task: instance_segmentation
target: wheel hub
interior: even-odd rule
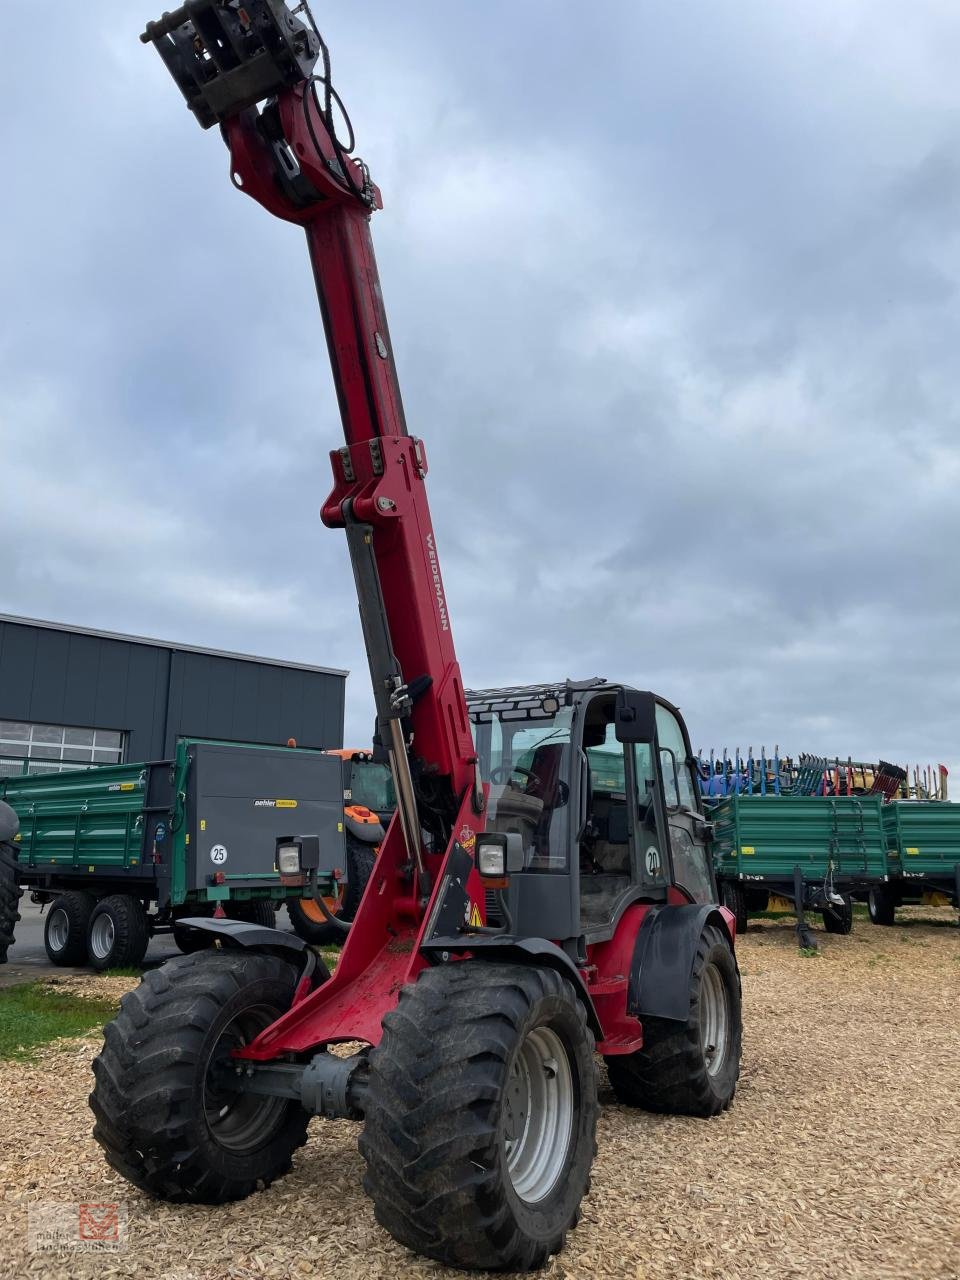
[[[90,941],[90,949],[98,960],[105,960],[113,950],[115,939],[115,928],[113,920],[110,915],[105,912],[96,917],[91,928]]]
[[[61,908],[57,908],[51,913],[48,923],[48,937],[53,950],[59,952],[66,947],[69,934],[69,922],[65,911]]]
[[[276,1020],[282,1011],[262,1004],[242,1009],[223,1029],[212,1050],[206,1066],[203,1094],[204,1115],[212,1138],[225,1150],[238,1154],[247,1154],[267,1144],[284,1123],[288,1104],[287,1099],[243,1092],[233,1086],[236,1082],[232,1051],[248,1044],[266,1027]]]
[[[503,1099],[502,1131],[508,1175],[518,1196],[529,1204],[541,1200],[553,1189],[564,1169],[573,1134],[575,1103],[573,1078],[566,1049],[557,1034],[547,1026],[531,1031],[521,1045],[510,1072]]]
[[[699,1010],[701,1045],[708,1075],[715,1076],[722,1069],[727,1057],[730,1022],[728,993],[721,973],[714,964],[708,963],[704,968],[701,979],[700,1006]]]

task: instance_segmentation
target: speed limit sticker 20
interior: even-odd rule
[[[215,844],[210,851],[210,858],[213,863],[218,866],[222,865],[227,861],[228,855],[228,849],[222,844]]]

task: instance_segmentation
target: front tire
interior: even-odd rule
[[[609,1081],[620,1102],[655,1112],[710,1117],[727,1109],[733,1100],[740,1069],[742,1033],[740,977],[726,933],[714,924],[703,928],[691,971],[689,993],[689,1015],[686,1023],[657,1018],[643,1019],[643,1047],[632,1054],[606,1056]]]
[[[363,1186],[372,1199],[377,1220],[401,1245],[454,1267],[516,1271],[539,1267],[563,1247],[565,1233],[576,1226],[596,1149],[597,1093],[592,1034],[572,984],[553,970],[466,960],[429,969],[401,991],[398,1008],[385,1016],[383,1040],[370,1054],[370,1079],[360,1151],[367,1165]]]
[[[90,918],[95,905],[94,896],[82,891],[68,891],[55,898],[48,909],[44,930],[44,944],[48,957],[53,964],[60,966],[83,966],[88,959],[87,941]]]
[[[868,898],[868,914],[872,923],[879,926],[891,926],[895,924],[896,898],[888,885],[879,885],[870,888]]]
[[[98,902],[90,915],[87,936],[88,961],[94,969],[100,972],[113,968],[139,967],[145,955],[149,942],[149,927],[143,904],[131,895],[117,894],[107,896]]]
[[[309,1116],[296,1102],[224,1090],[217,1082],[217,1066],[290,1008],[298,975],[286,961],[261,953],[226,950],[177,957],[145,975],[138,988],[123,998],[117,1018],[104,1028],[104,1045],[93,1065],[96,1083],[89,1100],[96,1119],[93,1134],[111,1166],[135,1186],[166,1201],[216,1204],[241,1199],[289,1171],[294,1151],[304,1143]]]
[[[14,942],[16,925],[20,918],[18,906],[22,892],[18,883],[18,852],[15,845],[3,841],[0,845],[0,964],[6,962],[8,949]]]

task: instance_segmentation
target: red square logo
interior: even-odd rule
[[[118,1205],[114,1203],[80,1203],[78,1207],[78,1231],[80,1240],[117,1242],[119,1238],[119,1220]]]

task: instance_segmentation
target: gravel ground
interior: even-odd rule
[[[616,1106],[607,1087],[592,1188],[579,1229],[543,1274],[559,1278],[628,1277],[632,1280],[820,1280],[824,1278],[958,1280],[960,1267],[960,936],[949,911],[911,910],[906,926],[880,930],[859,919],[850,938],[820,935],[821,956],[800,956],[789,919],[753,925],[738,946],[744,986],[745,1044],[742,1082],[732,1111],[714,1122],[658,1117]],[[378,1229],[361,1189],[355,1125],[316,1122],[290,1176],[244,1203],[217,1209],[172,1207],[148,1200],[107,1168],[90,1136],[89,1065],[97,1039],[53,1045],[36,1065],[0,1065],[0,1188],[0,1277],[137,1277],[142,1280],[242,1280],[363,1276],[368,1280],[461,1275],[412,1256]],[[128,1248],[119,1254],[30,1253],[27,1246],[27,1206],[49,1200],[126,1201],[129,1218]],[[74,990],[121,993],[131,979],[64,978]]]

